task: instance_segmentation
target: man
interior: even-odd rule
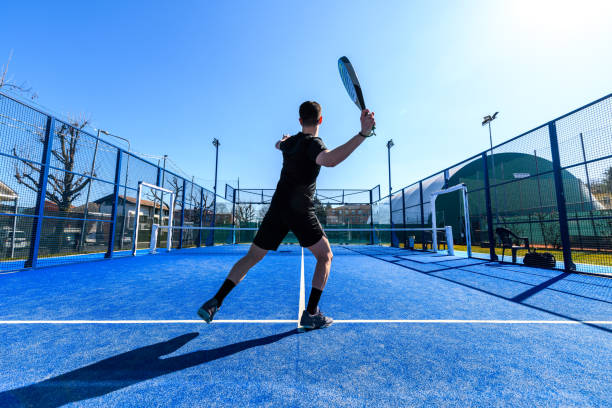
[[[333,167],[345,160],[371,133],[372,128],[375,124],[374,113],[364,109],[360,116],[361,131],[344,144],[332,150],[328,150],[318,135],[319,127],[322,123],[321,108],[317,102],[306,101],[299,108],[299,121],[303,130],[294,136],[284,135],[275,147],[283,152],[283,165],[280,178],[269,208],[247,254],[233,266],[223,284],[214,297],[204,303],[198,311],[198,315],[208,323],[212,321],[224,299],[237,284],[244,278],[248,271],[262,259],[269,250],[276,250],[290,229],[298,239],[301,246],[309,249],[317,260],[311,291],[307,307],[302,314],[300,325],[309,329],[315,329],[327,327],[334,323],[332,319],[323,315],[318,307],[319,300],[328,278],[333,254],[328,240],[315,214],[313,200],[316,187],[316,180],[321,166]]]

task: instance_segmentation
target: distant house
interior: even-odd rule
[[[17,193],[5,184],[0,181],[0,208],[2,212],[9,212],[13,213],[17,212],[18,201],[19,197]]]
[[[137,197],[118,195],[117,216],[118,219],[123,218],[127,213],[126,226],[126,230],[132,230],[135,221],[134,217],[136,211]],[[141,199],[140,213],[141,229],[145,229],[145,227],[151,223],[160,224],[160,202],[143,199]],[[95,201],[99,206],[99,212],[111,214],[114,201],[114,194],[110,194]],[[162,223],[167,226],[169,215],[169,207],[164,203],[162,209]]]
[[[326,213],[327,225],[368,225],[370,221],[370,204],[346,204],[341,206],[335,207],[329,206],[325,208]]]

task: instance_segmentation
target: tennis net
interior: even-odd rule
[[[435,238],[433,228],[324,228],[325,232],[332,245],[378,245],[432,251],[443,249],[453,254],[454,244],[452,228],[448,226],[444,228],[435,228]],[[162,249],[167,250],[218,245],[251,244],[259,228],[243,228],[228,226],[224,227],[162,226],[153,224],[148,249],[152,252]],[[298,238],[290,231],[281,244],[299,245]]]

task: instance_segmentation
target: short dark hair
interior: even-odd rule
[[[321,115],[321,107],[318,102],[312,101],[306,101],[301,104],[299,110],[300,119],[302,120],[302,125],[307,126],[312,126],[318,124],[319,119]]]

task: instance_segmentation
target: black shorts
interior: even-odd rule
[[[322,237],[326,235],[314,211],[297,212],[282,208],[279,206],[272,205],[266,214],[253,241],[254,244],[263,249],[276,251],[279,246],[289,231],[294,233],[302,247],[310,247],[319,241]]]

